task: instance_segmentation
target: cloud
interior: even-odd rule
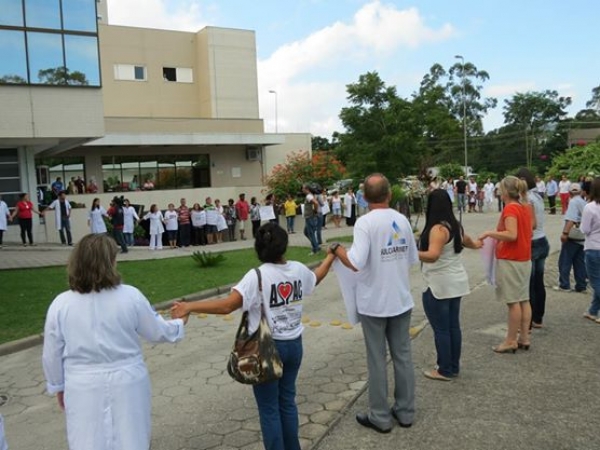
[[[203,11],[197,1],[187,0],[174,2],[167,0],[108,0],[109,24],[114,25],[121,25],[150,28],[177,30],[194,32],[204,27],[207,23],[206,14],[210,12],[211,7],[206,7]]]
[[[457,33],[452,24],[445,24],[436,29],[428,27],[416,7],[400,10],[393,5],[374,0],[362,6],[348,23],[338,21],[311,34],[305,38],[279,47],[271,56],[258,62],[259,90],[261,117],[268,117],[273,99],[269,99],[268,91],[272,89],[278,91],[279,105],[279,132],[304,131],[330,136],[332,131],[342,129],[337,115],[345,104],[345,85],[348,81],[341,81],[339,73],[343,73],[348,80],[348,66],[362,65],[371,70],[392,57],[400,49],[415,49],[422,45],[439,42],[453,38]],[[299,81],[305,76],[310,77],[311,72],[318,72],[321,80],[310,83]],[[267,129],[271,121],[266,119]]]

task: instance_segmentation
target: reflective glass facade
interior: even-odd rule
[[[99,61],[96,0],[0,0],[0,78],[0,84],[23,84],[100,86],[100,66]]]

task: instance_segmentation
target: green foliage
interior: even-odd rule
[[[221,253],[214,254],[213,252],[195,251],[191,256],[194,261],[202,268],[211,267],[217,266],[226,260],[225,256]]]
[[[476,181],[478,185],[480,188],[486,183],[488,178],[494,183],[499,180],[497,174],[493,172],[485,170],[478,171],[477,174]],[[517,172],[512,172],[515,173]]]
[[[24,78],[18,75],[5,75],[1,77],[0,78],[0,84],[26,84],[27,82]]]
[[[600,176],[600,142],[596,142],[585,146],[578,147],[574,147],[561,154],[557,155],[553,158],[552,165],[548,170],[548,174],[558,178],[563,174],[566,174],[570,180],[577,180],[581,175],[592,176]]]
[[[89,84],[85,74],[79,71],[70,71],[67,67],[59,66],[60,67],[39,70],[38,75],[39,82],[43,84],[66,85],[75,85],[84,86]]]
[[[395,208],[393,209],[398,209],[400,204],[406,199],[409,191],[398,184],[393,184],[391,188],[392,197],[390,201],[390,207]]]
[[[438,167],[439,172],[439,176],[444,179],[453,178],[455,179],[465,174],[464,171],[464,166],[457,163],[447,163],[439,166]]]

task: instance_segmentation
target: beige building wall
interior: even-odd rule
[[[263,153],[265,155],[264,162],[264,166],[265,174],[268,175],[276,164],[282,164],[286,162],[287,158],[292,152],[307,151],[312,154],[311,147],[312,149],[311,134],[307,133],[291,133],[289,134],[285,134],[285,142],[282,144],[270,146],[266,147]]]
[[[100,137],[104,135],[104,123],[102,103],[102,90],[97,88],[81,88],[81,89],[53,87],[0,86],[0,99],[3,112],[0,122],[0,139],[33,139],[29,144],[50,146],[61,140],[70,138],[95,137]],[[11,145],[9,140],[1,142],[4,145]]]
[[[208,27],[196,33],[106,25],[100,24],[99,29],[102,79],[106,117],[174,118],[239,119],[258,119],[258,94],[256,66],[255,34],[251,31]],[[146,67],[146,79],[142,81],[115,80],[115,66],[120,64]],[[163,67],[192,69],[192,82],[164,81]]]

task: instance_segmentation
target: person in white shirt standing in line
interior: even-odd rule
[[[123,232],[127,246],[134,246],[134,239],[135,223],[140,220],[135,208],[131,205],[129,200],[125,198],[123,212],[124,210],[124,223]]]
[[[490,178],[488,178],[483,188],[485,195],[485,201],[486,209],[489,210],[493,209],[494,194],[495,190],[495,186],[492,182]]]
[[[562,175],[561,181],[558,184],[558,189],[561,202],[561,207],[562,213],[563,215],[567,212],[570,196],[570,189],[571,183],[568,179],[566,175]]]
[[[409,331],[411,315],[414,303],[410,290],[409,275],[411,265],[418,263],[418,253],[411,226],[406,217],[390,207],[391,191],[389,180],[383,174],[372,174],[364,180],[364,194],[369,206],[369,212],[357,220],[354,228],[352,248],[347,252],[341,245],[335,253],[348,268],[357,272],[356,305],[362,328],[366,347],[369,383],[369,412],[357,414],[356,419],[359,424],[381,433],[390,433],[394,419],[402,427],[411,427],[414,416],[414,372]],[[388,388],[387,377],[386,344],[389,348],[394,370],[394,403],[390,409],[387,398]]]
[[[0,194],[0,249],[2,248],[3,242],[3,234],[7,229],[7,222],[10,218],[10,212],[8,207],[6,203],[2,200],[2,196]]]
[[[546,194],[546,185],[543,179],[536,175],[535,179],[535,183],[537,191],[537,192],[543,200]]]
[[[168,238],[170,248],[173,249],[177,248],[178,217],[177,211],[175,209],[173,203],[170,203],[167,210],[164,215],[165,226]]]

